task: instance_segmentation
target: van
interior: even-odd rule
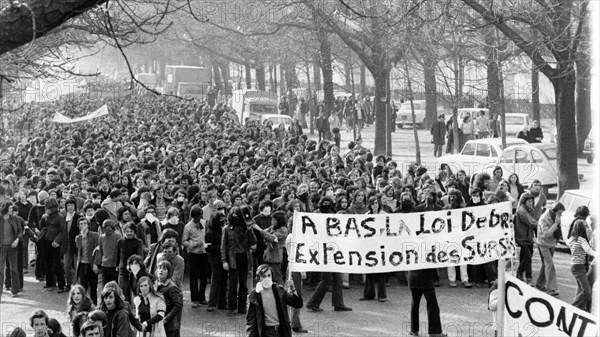
[[[529,127],[531,124],[530,116],[526,113],[505,113],[505,128],[507,137],[516,137],[525,127]]]
[[[239,121],[244,124],[246,120],[261,120],[261,115],[268,114],[278,114],[278,102],[276,94],[269,92],[250,89],[248,90],[239,90],[233,91],[233,95],[230,99],[230,105],[236,112]]]
[[[399,109],[397,113],[396,123],[399,128],[401,128],[405,125],[408,124],[412,125],[412,109],[410,101],[406,101],[400,105]],[[413,103],[415,114],[415,121],[418,128],[422,128],[425,124],[426,111],[425,108],[426,103],[425,100],[414,100]]]

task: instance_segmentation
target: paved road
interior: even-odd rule
[[[410,293],[406,285],[400,285],[396,278],[392,278],[388,293],[389,302],[383,303],[357,301],[362,295],[362,286],[353,284],[349,290],[344,290],[344,302],[355,310],[351,312],[335,312],[331,306],[330,294],[326,295],[322,307],[326,311],[319,313],[309,312],[303,309],[301,317],[303,323],[310,332],[307,336],[406,336],[410,320]],[[447,280],[442,274],[441,287],[436,289],[445,331],[452,336],[486,336],[491,320],[491,315],[486,305],[488,288],[449,288]],[[17,298],[12,298],[4,292],[0,306],[1,335],[4,335],[18,325],[30,330],[27,324],[28,316],[37,309],[42,309],[63,323],[64,329],[69,329],[66,312],[66,294],[47,293],[42,291],[42,284],[37,282],[29,273],[25,278],[25,292]],[[228,317],[225,312],[216,311],[209,314],[204,307],[192,310],[189,299],[190,292],[186,281],[184,294],[185,302],[184,307],[182,336],[244,336],[245,321],[243,316]],[[570,256],[567,250],[559,248],[555,256],[560,294],[560,298],[568,302],[573,298],[575,291],[575,282],[569,270]],[[534,255],[534,278],[539,270],[539,256],[537,251]],[[420,319],[425,320],[426,313],[423,302]],[[426,333],[426,324],[420,330]],[[309,297],[309,293],[304,295],[305,302]]]

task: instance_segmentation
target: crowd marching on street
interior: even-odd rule
[[[510,201],[513,207],[515,240],[520,249],[517,277],[552,296],[559,296],[553,257],[560,234],[561,215],[565,208],[560,202],[548,207],[539,180],[523,187],[515,173],[505,181],[498,166],[492,176],[480,173],[470,178],[464,171],[452,172],[447,164],[434,173],[417,164],[403,165],[383,155],[376,156],[361,143],[360,128],[375,121],[369,99],[354,102],[362,107],[355,111],[343,108],[354,103],[337,103],[339,113],[325,117],[323,104],[317,105],[316,124],[319,137],[317,142],[306,135],[307,106],[303,99],[298,102],[299,117],[292,128],[253,121],[242,124],[226,104],[139,95],[107,100],[74,98],[45,103],[30,103],[8,117],[11,128],[5,131],[1,146],[0,216],[0,295],[4,289],[16,298],[23,289],[23,274],[32,273],[48,292],[63,293],[74,336],[179,336],[183,305],[212,312],[223,310],[229,315],[246,315],[248,336],[286,336],[307,331],[301,321],[302,310],[324,311],[323,299],[330,288],[334,311],[353,311],[344,302],[343,289],[354,283],[365,284],[361,300],[387,302],[386,287],[391,277],[408,284],[412,297],[411,334],[417,336],[420,327],[418,314],[421,296],[426,298],[430,336],[444,336],[435,291],[441,280],[437,269],[366,275],[290,272],[287,257],[293,225],[292,216],[295,211],[337,214],[375,214],[420,212],[453,209]],[[571,270],[579,288],[572,304],[589,312],[595,264],[594,223],[586,206],[580,207],[565,240],[572,252]],[[447,268],[449,287],[483,287],[493,289],[497,286],[497,262]],[[83,111],[92,111],[106,103],[110,112],[108,116],[67,125],[51,122],[55,112],[77,117]],[[30,323],[38,336],[58,336],[61,330],[43,310],[33,312]],[[358,126],[357,138],[348,144],[341,144],[339,133],[344,121],[345,116],[348,131]],[[539,278],[533,280],[532,255],[539,254],[542,262]],[[183,298],[184,278],[189,278],[190,298]],[[35,243],[36,257],[28,256],[29,242]],[[479,130],[466,120],[469,137]]]

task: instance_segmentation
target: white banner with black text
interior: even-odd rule
[[[585,337],[598,336],[598,317],[575,307],[563,301],[536,289],[519,280],[510,274],[506,274],[505,287],[504,336],[535,336],[544,337],[548,336],[557,337]]]
[[[496,204],[448,210],[415,213],[363,215],[306,213],[296,212],[293,219],[292,244],[289,254],[292,271],[310,271],[356,273],[375,273],[445,267],[469,264],[481,264],[499,259],[514,257],[515,247],[510,201]]]

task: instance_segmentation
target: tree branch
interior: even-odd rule
[[[529,43],[522,36],[509,26],[505,22],[502,17],[489,10],[484,7],[476,0],[461,0],[467,5],[477,12],[487,21],[491,23],[518,46],[524,52],[529,56],[536,67],[550,79],[555,77],[556,70],[550,66],[548,62],[545,61],[540,52]]]
[[[38,38],[47,34],[52,30],[71,18],[78,16],[84,12],[98,5],[106,2],[108,0],[73,0],[51,1],[29,0],[25,1],[34,14],[35,24],[35,32],[34,30],[31,13],[25,6],[16,6],[12,4],[0,10],[0,55],[24,45],[31,41],[33,36]]]

